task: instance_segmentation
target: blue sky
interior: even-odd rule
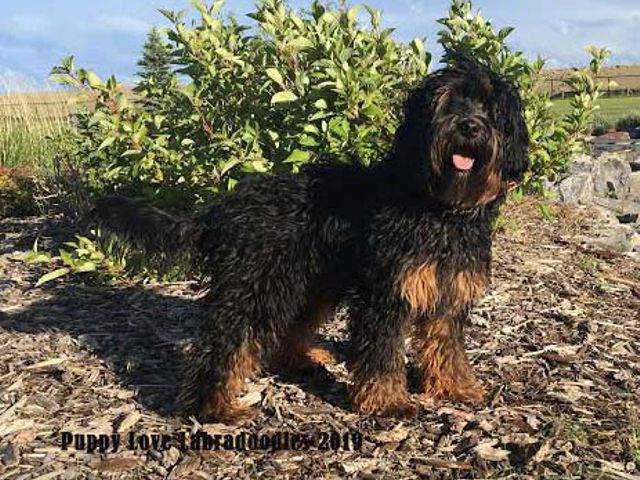
[[[158,8],[180,9],[189,7],[188,0],[105,0],[98,2],[83,0],[0,0],[0,78],[13,85],[41,84],[47,78],[50,68],[64,56],[74,54],[79,65],[105,75],[113,72],[122,80],[129,82],[135,81],[136,61],[146,33],[152,25],[167,26],[165,19],[157,12]],[[586,58],[582,48],[589,44],[608,46],[614,52],[610,64],[640,63],[640,2],[635,0],[477,0],[473,4],[498,27],[512,25],[517,28],[511,38],[511,44],[532,56],[538,53],[549,59],[549,66],[570,66],[583,64]],[[395,36],[401,40],[409,40],[417,36],[426,37],[428,48],[434,49],[438,26],[434,20],[447,14],[448,0],[367,0],[367,4],[383,10],[383,23],[397,29]],[[252,9],[253,0],[228,0],[225,7],[241,18]],[[307,6],[310,0],[290,0],[289,4],[297,8]],[[0,84],[0,91],[7,88]]]

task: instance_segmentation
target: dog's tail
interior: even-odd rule
[[[146,260],[162,269],[166,269],[174,265],[192,267],[193,259],[198,254],[198,243],[201,233],[200,229],[196,223],[189,219],[174,216],[161,210],[122,196],[107,196],[97,200],[94,207],[86,217],[86,222],[99,228],[101,236],[116,239],[142,252]]]

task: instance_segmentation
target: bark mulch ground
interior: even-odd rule
[[[496,237],[492,289],[473,313],[467,337],[467,351],[488,394],[488,405],[476,409],[455,403],[425,403],[418,417],[406,419],[364,418],[349,412],[346,396],[348,377],[344,365],[345,341],[344,312],[323,329],[320,340],[342,363],[302,375],[270,372],[248,384],[244,402],[255,407],[258,415],[237,425],[182,423],[173,411],[182,354],[190,340],[198,313],[196,286],[191,283],[142,285],[118,281],[108,286],[88,276],[76,275],[37,289],[34,282],[51,267],[27,265],[19,258],[39,235],[42,249],[52,249],[71,233],[58,218],[0,219],[0,479],[138,478],[203,479],[231,478],[587,478],[640,479],[640,269],[637,262],[612,252],[589,250],[578,239],[597,230],[599,222],[586,210],[552,204],[545,220],[534,200],[506,206]],[[195,429],[221,435],[247,435],[307,434],[317,442],[307,450],[243,451],[198,451],[152,445],[133,450],[124,445],[116,452],[61,451],[62,432],[105,434],[121,433],[123,445],[129,432],[140,435],[184,433],[187,440]],[[341,434],[339,451],[322,451],[323,432]],[[362,445],[356,450],[343,448],[346,433],[350,448],[362,433]]]

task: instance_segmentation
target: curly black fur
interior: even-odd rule
[[[238,413],[234,401],[246,376],[253,374],[265,359],[298,355],[294,362],[302,362],[311,335],[340,302],[349,305],[351,354],[349,364],[354,377],[353,402],[362,413],[397,414],[412,412],[404,374],[405,335],[414,327],[426,394],[475,401],[482,397],[464,354],[462,329],[469,310],[486,285],[490,270],[492,222],[510,184],[521,180],[527,165],[528,136],[517,88],[467,57],[457,57],[453,65],[428,76],[408,98],[404,120],[388,157],[375,167],[344,166],[310,167],[295,175],[257,175],[242,181],[232,193],[222,196],[203,214],[188,222],[114,196],[99,202],[94,213],[101,222],[156,255],[189,250],[195,263],[208,277],[207,314],[202,323],[180,400],[187,411],[194,412],[203,420],[226,418]],[[461,169],[451,160],[455,154],[474,159],[472,169]]]

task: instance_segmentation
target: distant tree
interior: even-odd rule
[[[161,88],[167,86],[171,81],[174,76],[171,66],[173,54],[171,47],[165,42],[159,30],[154,26],[147,36],[146,42],[143,47],[142,56],[137,65],[142,68],[138,73],[142,80],[140,83],[140,89],[149,90],[149,87],[157,87]]]

